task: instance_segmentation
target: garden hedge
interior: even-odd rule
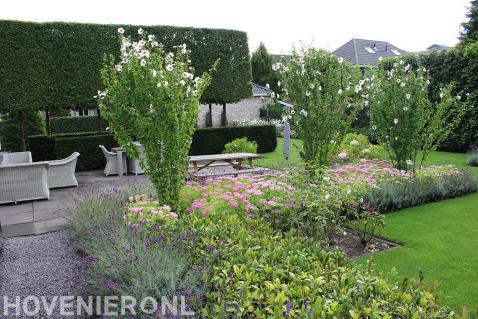
[[[52,134],[74,133],[83,132],[98,132],[98,116],[65,116],[63,117],[54,117],[50,119],[50,125]],[[103,130],[108,126],[106,122],[101,118],[101,126]]]
[[[29,148],[32,153],[33,161],[40,161],[58,159],[64,158],[76,151],[80,153],[77,164],[77,170],[91,170],[104,168],[105,162],[104,156],[98,146],[103,145],[108,149],[117,145],[113,135],[108,133],[100,134],[93,132],[85,132],[87,133],[67,134],[58,134],[50,136],[41,135],[29,137]],[[198,155],[222,153],[224,149],[225,144],[237,138],[246,137],[250,140],[258,142],[258,153],[272,152],[277,145],[276,129],[274,125],[262,125],[260,126],[228,127],[220,128],[206,128],[196,129],[190,151],[190,155]]]
[[[136,37],[139,26],[127,25],[107,25],[55,22],[39,23],[4,20],[0,23],[0,97],[0,111],[10,110],[31,109],[93,108],[98,105],[93,97],[101,87],[100,71],[105,53],[119,56],[119,42],[117,36],[117,29],[124,26],[126,34]],[[198,74],[208,70],[218,58],[220,63],[212,74],[212,83],[203,96],[204,102],[219,103],[229,103],[236,102],[251,95],[251,72],[247,36],[245,32],[232,30],[158,26],[141,26],[150,34],[154,34],[167,50],[174,50],[174,46],[185,43],[191,51],[191,61]]]
[[[258,145],[258,153],[264,153],[274,151],[277,145],[276,128],[274,125],[260,125],[256,126],[241,126],[229,127],[196,129],[190,150],[190,155],[201,155],[222,153],[226,144],[238,138],[246,137],[251,141],[255,141]]]

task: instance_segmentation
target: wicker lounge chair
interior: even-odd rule
[[[49,161],[48,182],[49,188],[70,187],[78,187],[78,182],[75,176],[76,165],[78,156],[80,155],[77,151],[72,154],[65,159]]]
[[[36,162],[34,163],[26,163],[16,164],[0,165],[0,203],[8,203],[12,202],[16,203],[21,201],[41,199],[49,199],[50,195],[48,185],[48,172],[49,162]]]
[[[27,151],[28,152],[20,152],[4,153],[3,156],[3,161],[0,163],[3,165],[11,164],[30,163],[32,162],[32,159],[31,152]]]

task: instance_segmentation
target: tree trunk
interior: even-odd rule
[[[97,108],[97,113],[98,127],[98,131],[101,135],[102,132],[101,119],[100,113],[100,109],[98,108]]]
[[[221,123],[223,127],[224,125],[224,127],[228,126],[228,123],[226,109],[226,103],[223,103],[223,110],[221,120],[222,120]]]
[[[46,127],[47,135],[50,136],[51,136],[52,133],[51,130],[50,120],[49,111],[47,108],[45,111],[45,117]]]
[[[19,111],[19,132],[20,144],[22,151],[26,151],[25,135],[24,128],[24,113],[23,111]]]
[[[213,123],[212,120],[213,122],[212,111],[212,103],[209,103],[209,115],[208,113],[209,119],[210,127],[213,127]]]

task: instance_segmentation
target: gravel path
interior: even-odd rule
[[[0,239],[0,318],[28,318],[24,316],[16,317],[13,309],[10,316],[3,316],[3,296],[8,296],[10,302],[14,302],[16,296],[19,296],[21,301],[27,296],[46,296],[48,301],[53,296],[63,296],[79,295],[81,290],[75,277],[80,260],[70,244],[70,236],[68,230],[30,236]],[[32,318],[63,318],[58,313],[58,308],[51,317],[42,312]]]

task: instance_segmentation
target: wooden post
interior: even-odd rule
[[[97,108],[97,113],[98,127],[98,131],[101,135],[102,132],[101,119],[100,113],[100,109],[98,108]]]
[[[221,119],[221,125],[225,127],[226,126],[228,126],[228,123],[226,109],[226,103],[223,103],[223,111]]]
[[[45,109],[45,117],[46,127],[47,135],[50,136],[51,136],[51,128],[50,121],[49,110],[47,109]]]
[[[26,151],[25,135],[24,128],[24,115],[23,111],[19,111],[19,132],[20,144],[22,151]]]

